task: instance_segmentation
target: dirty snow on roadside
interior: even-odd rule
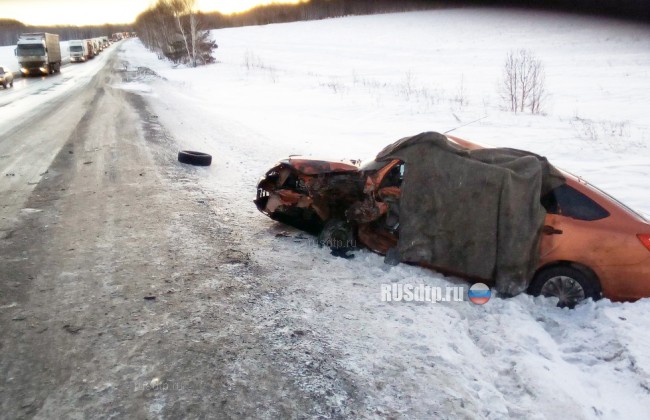
[[[180,147],[213,153],[213,166],[199,170],[201,188],[217,200],[213,210],[220,223],[234,231],[256,265],[264,268],[261,281],[277,288],[262,304],[259,328],[278,352],[293,355],[285,373],[302,386],[323,394],[334,412],[363,416],[499,418],[646,418],[650,410],[650,299],[632,303],[586,302],[574,310],[557,309],[553,300],[522,295],[509,299],[492,298],[484,307],[465,302],[449,303],[381,302],[381,283],[402,283],[468,287],[465,282],[413,266],[386,267],[381,256],[358,250],[353,260],[337,259],[315,245],[313,238],[272,221],[257,212],[252,202],[258,178],[279,159],[293,153],[328,158],[367,158],[398,138],[424,131],[446,131],[483,117],[482,121],[457,129],[454,134],[480,143],[526,149],[547,156],[560,167],[579,174],[641,212],[650,213],[647,174],[650,169],[650,117],[645,109],[650,97],[650,30],[646,27],[614,21],[559,15],[465,9],[344,18],[213,31],[219,63],[194,69],[171,66],[143,48],[138,40],[127,41],[120,55],[135,77],[118,87],[141,93]],[[498,87],[506,52],[527,47],[545,62],[549,95],[544,116],[513,115],[502,110]],[[327,388],[326,380],[344,376],[355,389]],[[337,355],[319,370],[323,354]],[[362,412],[344,409],[361,405]]]

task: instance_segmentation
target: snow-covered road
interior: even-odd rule
[[[398,138],[428,130],[445,131],[486,115],[481,122],[459,129],[454,134],[482,143],[526,149],[545,155],[561,167],[586,177],[639,211],[650,213],[647,173],[650,169],[650,118],[644,108],[650,98],[650,30],[646,27],[613,21],[544,14],[465,9],[336,19],[213,31],[219,63],[197,69],[173,68],[146,51],[137,41],[129,41],[122,56],[133,67],[149,67],[163,77],[145,77],[119,87],[141,93],[181,147],[212,152],[214,166],[199,172],[202,189],[215,199],[213,210],[225,228],[232,230],[260,273],[259,281],[276,287],[276,291],[250,309],[261,313],[259,328],[278,352],[290,355],[285,373],[304,389],[323,396],[333,413],[365,417],[456,418],[647,418],[650,408],[650,360],[648,356],[650,299],[634,303],[588,302],[572,311],[555,308],[553,300],[520,296],[509,300],[493,299],[481,308],[467,302],[442,304],[388,303],[380,301],[380,284],[394,282],[447,286],[465,283],[413,267],[386,268],[379,256],[361,250],[352,261],[334,258],[301,233],[266,219],[252,205],[257,178],[277,160],[293,153],[332,158],[366,158]],[[502,110],[498,89],[505,53],[513,48],[530,48],[546,63],[549,98],[543,116],[513,115]],[[210,291],[212,279],[205,279],[201,287]]]

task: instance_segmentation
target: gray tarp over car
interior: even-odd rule
[[[538,263],[541,232],[546,212],[540,203],[540,196],[565,182],[563,176],[542,157],[521,150],[498,148],[470,150],[451,142],[440,133],[426,132],[415,136],[402,139],[387,147],[378,154],[377,160],[400,159],[406,164],[401,189],[398,253],[402,262],[425,263],[441,269],[471,277],[494,280],[498,292],[507,295],[514,295],[525,291]]]

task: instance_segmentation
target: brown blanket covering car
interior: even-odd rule
[[[494,281],[498,293],[512,296],[525,291],[538,263],[541,233],[546,212],[540,203],[540,196],[564,182],[563,176],[542,157],[520,150],[500,148],[469,150],[450,141],[443,135],[435,132],[426,132],[415,136],[402,139],[387,147],[378,154],[377,160],[399,159],[405,162],[405,170],[401,190],[398,253],[401,261],[431,265],[440,269],[470,277]]]

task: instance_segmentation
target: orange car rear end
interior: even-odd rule
[[[579,265],[592,272],[596,278],[604,296],[614,300],[633,300],[650,296],[650,241],[643,238],[650,238],[650,224],[639,215],[578,177],[566,173],[566,191],[560,201],[564,201],[564,209],[561,203],[555,203],[547,208],[544,234],[542,238],[540,251],[541,257],[540,268],[545,268],[555,265]]]

